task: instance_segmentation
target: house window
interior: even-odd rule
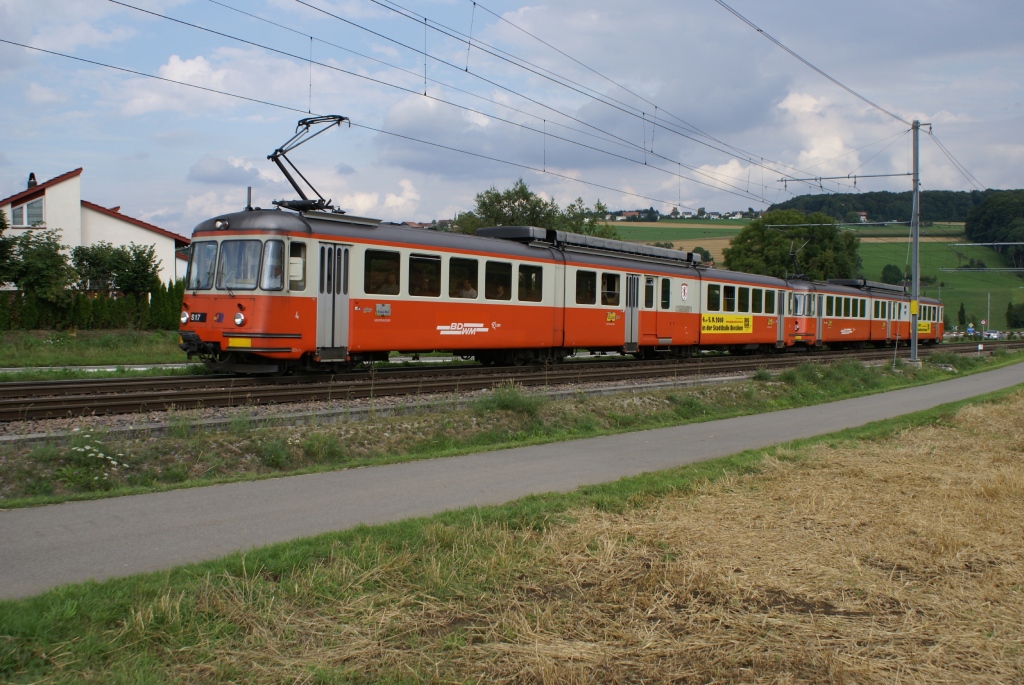
[[[19,227],[28,226],[32,226],[43,223],[43,199],[40,198],[24,204],[12,208],[11,215],[11,225]]]

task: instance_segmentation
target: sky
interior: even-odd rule
[[[0,0],[0,39],[47,51],[0,43],[0,140],[0,197],[23,190],[30,171],[41,181],[82,166],[82,197],[187,236],[203,219],[245,207],[247,186],[257,207],[297,196],[267,156],[291,137],[300,118],[337,113],[350,119],[289,153],[289,158],[323,195],[347,213],[390,221],[432,221],[472,209],[476,194],[491,187],[505,189],[521,177],[533,190],[563,206],[577,199],[622,210],[644,208],[721,211],[759,209],[807,192],[909,191],[909,176],[867,177],[911,171],[910,120],[924,121],[920,147],[922,189],[1024,188],[1024,4],[1017,0],[929,0],[922,3],[725,0],[731,8],[825,73],[878,106],[860,100],[778,47],[714,0],[562,0],[529,4],[507,0],[160,0]],[[841,181],[801,181],[825,176],[851,176]]]

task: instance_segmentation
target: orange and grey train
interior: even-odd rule
[[[779,279],[705,267],[696,254],[527,226],[492,227],[467,235],[411,228],[335,212],[249,209],[203,221],[193,232],[180,332],[182,349],[218,370],[242,373],[281,373],[296,370],[337,371],[362,362],[386,360],[391,352],[449,351],[488,364],[554,363],[580,350],[618,352],[644,358],[681,357],[702,350],[746,351],[891,344],[910,339],[909,298],[901,288],[857,280],[821,282]],[[930,344],[942,339],[942,304],[934,300],[922,300],[919,340]]]

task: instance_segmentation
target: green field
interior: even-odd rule
[[[1024,280],[1015,273],[995,272],[940,272],[940,268],[953,268],[967,263],[968,259],[982,260],[988,268],[1004,267],[1003,257],[991,249],[978,247],[950,247],[948,243],[922,242],[920,246],[921,276],[935,276],[936,285],[922,285],[922,296],[940,297],[946,305],[949,319],[952,325],[957,325],[957,312],[962,301],[970,318],[978,327],[986,315],[987,297],[991,292],[991,318],[988,327],[1002,329],[1006,328],[1005,313],[1008,302],[1018,303],[1024,301]],[[908,263],[908,245],[905,239],[888,242],[862,242],[859,251],[863,263],[862,270],[865,277],[871,280],[879,280],[884,266],[889,263],[901,267]],[[963,256],[958,265],[957,249]]]
[[[636,242],[685,241],[694,243],[685,247],[691,248],[699,245],[701,239],[730,239],[740,232],[740,227],[721,227],[726,223],[722,221],[710,222],[707,228],[691,226],[672,225],[668,222],[658,222],[666,225],[657,225],[634,223],[623,223],[613,224],[621,240]]]

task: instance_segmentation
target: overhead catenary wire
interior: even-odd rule
[[[422,95],[438,102],[499,121],[543,135],[541,130],[485,112],[447,101],[442,98],[424,93],[323,62],[314,62],[319,66],[378,84],[394,88],[411,94]],[[268,46],[230,34],[139,7],[117,0],[107,0],[112,3],[192,28],[210,33],[297,60],[306,61],[306,57]],[[685,165],[689,170],[706,177],[719,186],[685,176],[686,180],[746,199],[768,204],[764,198],[753,195],[734,185],[725,182],[695,167]],[[640,164],[670,175],[676,175],[672,171],[605,150],[563,137],[551,135],[552,137],[574,145],[630,162]],[[646,145],[636,146],[643,150],[646,159]],[[737,193],[718,186],[733,188]],[[671,162],[668,158],[658,155],[661,159]]]
[[[772,36],[722,0],[714,0],[715,2],[777,46],[822,76],[828,80],[875,109],[909,126],[911,122],[897,114],[877,104],[825,72],[801,56]]]
[[[519,168],[549,175],[597,188],[619,193],[631,197],[671,205],[676,205],[670,201],[652,197],[624,189],[609,186],[515,162],[420,139],[410,136],[350,121],[351,126],[459,153]],[[1,43],[98,66],[164,82],[178,85],[206,92],[303,114],[308,114],[305,110],[269,101],[261,100],[226,91],[168,78],[128,68],[79,57],[20,43],[6,39],[0,38]],[[680,205],[685,209],[693,210],[693,208]]]
[[[594,100],[630,116],[643,118],[643,111],[605,96],[596,96],[583,90],[590,90],[558,75],[551,75],[544,70],[516,57],[507,57],[504,51],[487,48],[485,43],[474,41],[479,50]],[[429,58],[461,72],[467,73],[489,84],[507,91],[586,126],[596,128],[592,125],[578,118],[558,110],[472,71],[467,70],[435,56]],[[418,49],[366,27],[334,13],[303,0],[293,0],[297,3],[389,41],[406,49],[418,52]],[[740,149],[714,139],[718,143],[733,150],[726,150],[670,127],[662,126],[664,130],[725,154],[733,154]],[[369,0],[371,2],[416,22],[426,16],[410,11],[392,1]],[[465,34],[435,21],[431,21],[431,28],[455,40],[465,41]],[[754,155],[744,152],[747,163],[756,164]],[[784,168],[796,169],[792,166],[769,161]],[[699,135],[712,138],[701,131]],[[786,173],[777,169],[772,169],[778,173]]]

